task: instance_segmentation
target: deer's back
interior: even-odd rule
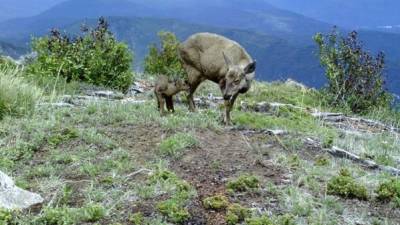
[[[216,34],[206,33],[199,33],[191,36],[180,46],[180,53],[183,63],[187,64],[195,68],[203,74],[208,79],[216,81],[224,77],[227,70],[227,66],[224,60],[222,52],[224,52],[232,61],[235,65],[248,65],[252,60],[250,56],[241,45],[234,41]]]

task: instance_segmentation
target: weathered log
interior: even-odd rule
[[[330,154],[335,157],[347,159],[360,164],[370,169],[383,171],[388,173],[394,176],[400,176],[400,169],[395,168],[393,167],[380,165],[375,162],[371,160],[364,159],[359,156],[355,154],[335,146],[331,148],[323,148],[320,142],[317,141],[310,138],[308,138],[304,141],[308,144],[326,151]]]

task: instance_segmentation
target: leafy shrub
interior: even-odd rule
[[[227,189],[232,192],[244,192],[249,190],[254,189],[259,187],[259,181],[257,177],[250,175],[241,175],[239,178],[232,180],[227,183]]]
[[[204,199],[203,202],[204,207],[207,209],[212,209],[217,210],[224,209],[228,206],[229,202],[227,197],[222,195],[215,195],[217,196],[212,196]]]
[[[17,69],[13,70],[6,69],[4,70],[0,70],[0,119],[2,119],[5,115],[20,116],[27,114],[31,112],[35,109],[36,104],[41,95],[41,90],[34,86],[29,83],[20,76],[21,71]]]
[[[88,204],[90,205],[86,205],[83,209],[82,216],[82,220],[86,222],[95,222],[100,220],[105,216],[106,212],[106,211],[102,205],[96,204]]]
[[[342,169],[339,175],[337,176],[332,178],[328,183],[327,188],[327,192],[328,194],[337,195],[348,198],[357,198],[363,200],[364,200],[368,199],[368,195],[366,187],[360,184],[358,184],[347,169]]]
[[[355,113],[365,112],[370,108],[376,106],[388,106],[391,98],[387,91],[385,90],[384,85],[383,71],[384,67],[384,54],[380,53],[374,58],[370,53],[364,50],[362,43],[358,40],[358,36],[357,32],[353,31],[346,37],[340,37],[335,28],[330,34],[326,35],[319,34],[315,35],[314,39],[319,48],[319,55],[322,66],[326,68],[326,76],[328,80],[328,84],[326,91],[328,99],[331,104],[349,107]]]
[[[228,207],[228,208],[226,216],[226,221],[228,225],[233,225],[243,221],[246,219],[251,217],[251,210],[242,206],[238,204],[233,204]]]
[[[246,222],[247,225],[275,225],[272,220],[268,217],[267,216],[263,216],[261,217],[255,217],[247,219]]]
[[[96,222],[102,219],[105,215],[105,210],[103,206],[96,204],[89,204],[82,208],[70,208],[66,207],[48,208],[44,210],[42,215],[37,218],[34,222],[34,224],[43,225],[62,225],[83,224],[83,222]]]
[[[378,194],[377,199],[381,201],[387,202],[391,201],[394,202],[397,207],[400,207],[400,180],[394,178],[390,180],[382,183],[380,184],[375,192]]]
[[[123,91],[126,91],[132,83],[133,75],[131,68],[133,57],[126,44],[118,42],[109,30],[108,24],[104,18],[100,18],[96,29],[90,29],[86,27],[82,27],[82,35],[73,39],[66,35],[61,34],[58,30],[52,30],[50,36],[34,39],[32,44],[34,52],[37,52],[38,58],[28,68],[28,74],[35,76],[49,77],[60,76],[68,81],[82,81],[96,85],[105,86]]]
[[[3,225],[10,224],[13,219],[13,216],[11,211],[0,208],[0,225]]]
[[[181,203],[176,199],[173,198],[168,200],[161,202],[157,205],[158,210],[165,216],[169,219],[168,220],[174,223],[181,223],[185,221],[190,218],[190,215],[187,209],[183,207]]]
[[[144,69],[145,73],[155,75],[161,74],[169,76],[185,77],[185,71],[181,63],[178,50],[180,44],[174,33],[168,32],[160,32],[158,35],[160,39],[161,43],[161,48],[159,49],[156,44],[152,44],[149,49],[149,55],[145,58]]]

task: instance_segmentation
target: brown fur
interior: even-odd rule
[[[167,76],[162,75],[160,76],[159,76],[156,82],[154,92],[156,96],[158,107],[159,110],[161,115],[165,115],[165,111],[164,105],[166,105],[167,109],[167,111],[174,112],[173,97],[175,95],[181,91],[185,91],[189,90],[189,85],[184,81],[180,80],[170,81]]]
[[[245,93],[250,89],[251,83],[255,75],[256,64],[242,46],[236,42],[219,35],[208,33],[199,33],[191,36],[180,46],[180,54],[183,65],[188,75],[188,80],[190,87],[188,98],[189,104],[189,109],[194,112],[195,108],[193,95],[200,83],[206,80],[210,80],[218,84],[224,97],[226,110],[224,120],[227,125],[231,123],[230,112],[239,93]]]

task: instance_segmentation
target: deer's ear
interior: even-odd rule
[[[227,57],[229,56],[226,56],[225,52],[222,52],[225,62],[228,67],[231,67],[232,65],[232,61]]]
[[[254,61],[252,62],[245,67],[244,70],[245,74],[250,74],[254,72],[255,72],[256,68],[256,61]]]

